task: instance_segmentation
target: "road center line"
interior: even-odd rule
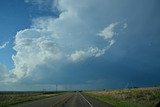
[[[86,102],[91,106],[89,107],[93,107],[91,103],[80,93],[79,93],[82,97],[83,98],[84,98]]]

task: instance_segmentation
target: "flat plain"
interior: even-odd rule
[[[85,93],[90,96],[97,99],[102,101],[105,102],[109,103],[117,107],[153,107],[157,106],[158,107],[158,103],[160,103],[160,87],[151,87],[147,88],[130,88],[126,89],[112,90],[106,90],[100,91],[102,90],[96,91],[98,90],[92,91],[86,91]]]
[[[131,88],[127,89],[109,90],[97,90],[77,91],[72,91],[54,92],[56,91],[50,92],[4,92],[0,92],[0,107],[48,107],[155,107],[159,107],[157,103],[160,103],[160,87],[151,87],[149,88]]]

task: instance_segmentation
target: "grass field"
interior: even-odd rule
[[[62,92],[0,92],[0,107],[6,107],[10,105],[13,105],[26,102],[35,100],[51,97],[59,94]]]
[[[129,89],[113,90],[96,91],[86,91],[85,94],[88,94],[90,96],[100,100],[104,102],[106,102],[116,106],[117,107],[155,107],[160,100],[160,87],[153,87],[151,88],[135,88]]]
[[[149,88],[136,88],[126,89],[112,90],[94,91],[83,91],[83,93],[95,98],[104,102],[109,103],[115,106],[116,107],[155,107],[156,105],[160,100],[160,87],[153,87]],[[13,105],[30,101],[46,98],[54,96],[65,92],[0,92],[0,107],[6,107],[10,105]]]

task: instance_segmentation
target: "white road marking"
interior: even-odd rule
[[[93,107],[91,103],[80,93],[79,93],[82,97],[83,98],[84,98],[86,102],[91,106],[89,107]]]

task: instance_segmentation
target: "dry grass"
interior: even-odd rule
[[[126,101],[138,104],[151,106],[151,107],[156,105],[160,100],[160,87],[154,87],[152,88],[134,88],[130,89],[116,90],[112,90],[108,91],[110,90],[100,91],[90,91],[86,93],[97,95],[100,96],[115,98],[118,99],[122,101]]]
[[[7,106],[16,104],[26,102],[35,100],[45,98],[51,97],[57,95],[53,93],[49,93],[45,94],[47,93],[37,92],[0,92],[0,107],[5,107]]]

